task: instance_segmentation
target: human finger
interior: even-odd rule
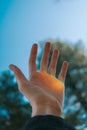
[[[48,72],[54,76],[55,76],[57,63],[58,59],[58,50],[56,48],[53,52],[53,53],[50,65],[48,71]]]
[[[20,90],[24,88],[22,87],[26,87],[26,86],[28,82],[28,81],[20,69],[16,66],[11,64],[9,67],[14,73],[15,74],[18,85],[18,86]]]
[[[64,82],[66,77],[66,75],[68,68],[68,62],[66,61],[64,61],[60,72],[58,78],[59,79]]]
[[[29,60],[29,75],[31,76],[34,71],[35,73],[36,69],[36,61],[37,51],[38,47],[37,44],[33,44],[30,55]]]
[[[40,71],[47,71],[48,61],[50,50],[51,45],[50,42],[46,42],[44,49],[44,52],[41,60]]]

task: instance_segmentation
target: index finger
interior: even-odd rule
[[[36,69],[36,61],[37,49],[38,48],[37,44],[33,44],[30,55],[29,62],[29,75],[31,76],[34,71],[35,73]]]

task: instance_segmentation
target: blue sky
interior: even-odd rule
[[[60,2],[57,2],[57,0],[0,0],[0,51],[0,60],[1,58],[0,65],[0,73],[4,70],[8,70],[8,65],[12,63],[15,64],[20,67],[26,76],[28,76],[28,60],[31,48],[33,43],[37,42],[37,43],[42,40],[52,38],[54,39],[59,38],[62,40],[68,40],[74,43],[81,39],[84,44],[86,50],[87,48],[87,44],[86,46],[87,40],[87,0],[60,0]]]

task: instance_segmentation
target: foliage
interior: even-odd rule
[[[84,51],[84,49],[81,43],[80,42],[76,43],[78,44],[72,45],[67,42],[63,42],[58,40],[51,40],[51,45],[52,45],[49,58],[49,64],[52,54],[54,48],[55,50],[55,48],[59,50],[59,55],[57,67],[56,77],[58,77],[63,61],[66,60],[69,62],[69,66],[68,71],[66,76],[65,87],[65,99],[62,116],[65,120],[71,124],[76,127],[77,130],[85,130],[85,128],[87,128],[87,88],[87,57]],[[24,99],[23,95],[18,91],[17,83],[16,82],[13,74],[9,71],[6,71],[2,73],[0,77],[0,129],[3,130],[21,130],[23,127],[26,121],[30,118],[31,112],[31,108],[30,104],[25,102]],[[44,45],[45,41],[41,42],[40,41],[39,44],[40,49],[38,54],[37,57],[37,69],[40,70],[40,63],[43,52]]]
[[[31,110],[31,106],[23,100],[23,96],[18,90],[17,83],[15,82],[14,75],[9,71],[5,71],[7,72],[3,72],[0,77],[0,130],[21,130],[21,127],[22,129],[26,121],[30,116]]]
[[[86,127],[87,129],[87,55],[85,54],[84,47],[81,41],[79,41],[75,44],[71,44],[67,42],[64,42],[56,40],[51,40],[51,46],[52,44],[49,60],[49,64],[52,54],[54,48],[55,50],[55,48],[59,50],[59,55],[57,67],[56,77],[58,77],[58,75],[60,71],[62,64],[64,60],[68,61],[69,65],[68,70],[66,77],[65,86],[65,100],[64,104],[62,117],[64,117],[66,121],[75,126],[77,130],[85,130]],[[44,42],[40,42],[41,54],[37,56],[38,61],[42,60],[41,59],[42,54],[43,50],[44,43],[45,41]],[[38,68],[40,68],[40,62],[38,62]]]

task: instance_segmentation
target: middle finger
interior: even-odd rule
[[[47,42],[45,45],[43,56],[42,56],[40,69],[42,71],[47,71],[48,62],[49,52],[50,54],[50,49],[51,45],[50,42]]]

